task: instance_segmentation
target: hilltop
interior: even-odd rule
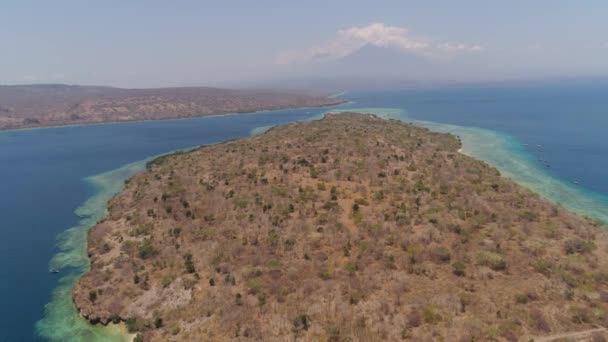
[[[266,90],[239,90],[202,87],[164,88],[152,89],[128,89],[94,86],[78,86],[55,84],[42,85],[0,86],[0,130],[20,128],[127,121],[183,118],[231,113],[237,113],[294,108],[327,106],[342,103],[343,100],[299,93],[289,93]]]
[[[585,331],[584,336],[603,341],[603,327],[608,325],[608,237],[600,225],[575,215],[503,177],[493,167],[457,152],[461,145],[458,138],[397,121],[366,115],[348,113],[328,115],[321,120],[275,127],[264,134],[163,157],[148,163],[148,171],[129,179],[124,191],[109,202],[109,215],[89,231],[88,246],[92,269],[76,285],[72,297],[82,316],[94,323],[123,322],[144,341],[305,341],[443,340],[448,341],[498,340],[515,341]]]

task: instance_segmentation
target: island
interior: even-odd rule
[[[164,156],[149,162],[146,171],[129,179],[124,190],[108,203],[109,214],[89,231],[88,247],[92,267],[73,288],[73,299],[81,316],[93,323],[124,322],[137,341],[475,341],[488,340],[513,341],[576,337],[602,342],[608,322],[608,236],[600,223],[578,216],[501,176],[495,168],[458,152],[461,144],[458,138],[399,121],[353,113],[327,114],[323,119],[274,127],[264,134]]]
[[[250,89],[225,89],[205,87],[190,87],[147,89],[126,89],[96,86],[80,86],[56,84],[37,85],[0,86],[0,130],[82,124],[185,118],[232,113],[246,113],[258,111],[327,106],[339,104],[346,101],[323,95]]]

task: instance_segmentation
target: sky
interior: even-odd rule
[[[234,86],[290,79],[345,77],[380,77],[443,82],[459,82],[554,78],[608,77],[608,1],[525,0],[499,1],[477,0],[372,1],[338,0],[276,1],[256,0],[192,1],[120,0],[89,1],[3,0],[0,4],[0,84],[60,83],[106,85],[125,87],[152,87],[206,85],[229,85]]]

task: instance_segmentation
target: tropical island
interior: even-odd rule
[[[340,99],[314,94],[248,89],[225,89],[205,87],[190,87],[146,89],[127,89],[97,86],[82,86],[55,84],[0,86],[0,130],[11,129],[116,122],[186,118],[233,113],[248,113],[256,111],[328,106],[346,102]]]
[[[580,217],[501,176],[495,168],[457,152],[462,145],[457,137],[434,132],[403,122],[354,113],[330,114],[320,120],[276,127],[261,135],[165,156],[149,162],[147,171],[128,180],[124,191],[108,202],[109,215],[90,230],[88,240],[91,269],[73,289],[73,299],[81,315],[93,323],[124,322],[137,341],[249,341],[320,340],[324,341],[401,340],[508,340],[578,336],[602,341],[608,321],[608,237],[599,223]]]

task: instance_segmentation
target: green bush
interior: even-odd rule
[[[358,270],[358,266],[356,264],[352,263],[348,263],[345,268],[348,273],[353,274]]]
[[[441,321],[442,317],[438,310],[435,306],[432,305],[426,306],[423,311],[423,317],[425,322],[429,324],[435,324]]]
[[[188,273],[195,273],[195,268],[192,259],[192,254],[188,253],[189,254],[184,255],[184,262],[187,274]]]
[[[130,317],[132,318],[128,318],[125,322],[125,324],[129,333],[133,333],[138,331],[141,330],[141,327],[138,321],[135,317]]]
[[[466,267],[464,263],[461,261],[457,261],[452,265],[453,267],[453,273],[458,276],[464,276],[465,274]]]
[[[573,254],[577,253],[582,254],[589,253],[595,249],[596,247],[593,241],[584,240],[580,239],[571,239],[566,241],[564,247],[566,254]]]
[[[434,260],[439,263],[448,263],[451,259],[451,255],[449,249],[445,247],[441,246],[432,249],[432,254],[433,260]]]
[[[328,280],[331,279],[332,276],[330,272],[328,271],[324,271],[319,273],[319,277],[324,280]]]
[[[145,259],[156,256],[158,253],[158,251],[154,249],[151,243],[150,239],[145,239],[142,244],[141,243],[138,250],[138,254],[141,259]]]
[[[293,323],[294,327],[294,330],[298,331],[299,330],[308,330],[311,324],[311,320],[309,316],[305,314],[301,314],[295,318]]]
[[[529,300],[529,298],[527,294],[519,294],[515,295],[515,302],[518,304],[527,304]]]
[[[503,256],[499,254],[491,252],[482,252],[478,254],[477,259],[479,264],[491,268],[492,270],[499,271],[505,270],[507,267],[507,263]]]

